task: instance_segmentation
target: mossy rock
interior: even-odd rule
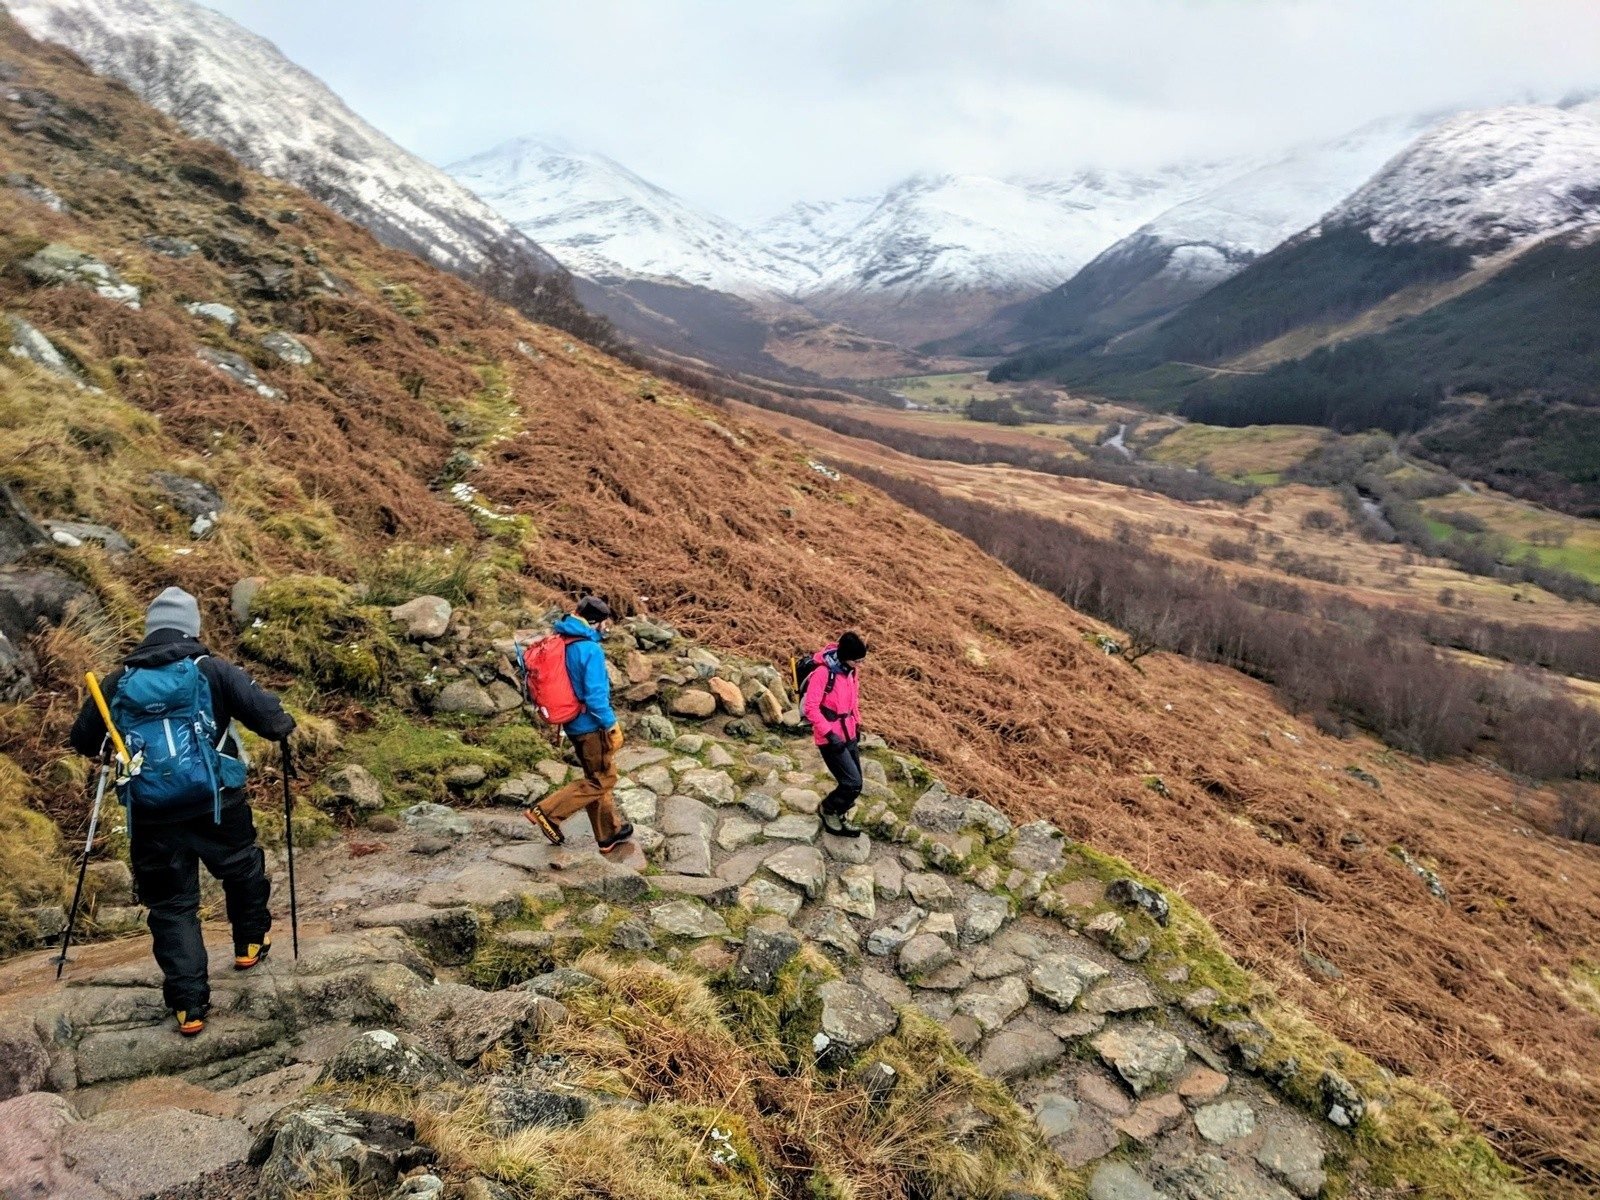
[[[377,778],[390,800],[406,805],[425,801],[440,802],[450,798],[448,776],[453,768],[471,766],[483,769],[485,781],[472,791],[481,791],[522,765],[519,754],[530,751],[526,739],[511,735],[509,725],[501,736],[516,753],[503,753],[497,748],[467,743],[455,730],[416,722],[395,711],[385,714],[374,727],[348,740],[347,747],[351,760],[365,767]]]
[[[26,807],[27,777],[12,759],[0,755],[0,957],[33,946],[37,931],[32,922],[19,911],[30,905],[53,902],[60,897],[66,879],[56,826],[44,815]]]
[[[360,695],[372,695],[402,675],[405,650],[393,637],[384,609],[361,603],[353,587],[326,576],[290,575],[265,583],[250,604],[254,621],[241,638],[241,648],[255,659],[293,672],[321,686]]]

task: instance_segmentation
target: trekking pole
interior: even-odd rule
[[[298,961],[298,930],[297,903],[292,824],[292,812],[293,804],[290,783],[294,770],[289,742],[286,737],[280,743],[282,762],[287,863],[290,897],[292,945],[294,958]]]
[[[125,768],[131,772],[133,765],[124,742],[113,723],[108,705],[99,684],[96,674],[91,671],[86,673],[85,679],[89,690],[95,702],[112,743]]]
[[[75,889],[56,967],[56,979],[60,980],[67,959],[77,913],[83,892],[90,855],[97,831],[98,818],[111,768],[108,755],[103,754],[97,787],[95,793],[88,830]]]

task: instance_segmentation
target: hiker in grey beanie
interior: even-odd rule
[[[176,1016],[178,1033],[191,1037],[203,1031],[210,1002],[209,965],[200,919],[200,865],[221,882],[233,935],[235,970],[251,970],[271,950],[270,881],[244,785],[245,760],[232,723],[236,721],[262,738],[284,742],[296,727],[275,694],[258,686],[242,668],[212,655],[199,640],[201,614],[195,597],[179,587],[168,587],[148,606],[144,639],[103,682],[104,693],[117,714],[124,682],[135,676],[146,690],[164,675],[191,689],[194,675],[205,682],[210,713],[191,704],[184,712],[204,714],[217,737],[217,771],[201,786],[164,799],[162,806],[139,808],[139,795],[129,787],[129,861],[163,979],[163,999]],[[107,736],[106,723],[92,697],[86,697],[68,738],[73,748],[88,758],[101,755]],[[167,723],[166,752],[175,759],[195,746],[198,723],[185,728],[181,713]],[[147,708],[160,729],[163,708]],[[231,761],[237,774],[220,766]]]
[[[201,627],[201,617],[196,598],[179,587],[169,586],[154,599],[147,610],[145,629],[146,636],[159,630],[168,629],[180,632],[191,638],[198,638]]]

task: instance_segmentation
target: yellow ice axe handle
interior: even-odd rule
[[[131,760],[124,743],[113,723],[108,706],[95,673],[91,671],[86,674],[86,681],[116,751],[124,766],[130,765]]]

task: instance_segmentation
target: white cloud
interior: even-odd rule
[[[713,0],[456,0],[210,0],[213,6],[273,40],[395,139],[441,163],[525,132],[554,133],[612,156],[662,185],[736,218],[751,219],[794,200],[872,190],[915,170],[1046,174],[1092,165],[1137,167],[1272,148],[1347,130],[1376,117],[1600,87],[1600,4],[1587,0],[795,0],[780,5]]]

